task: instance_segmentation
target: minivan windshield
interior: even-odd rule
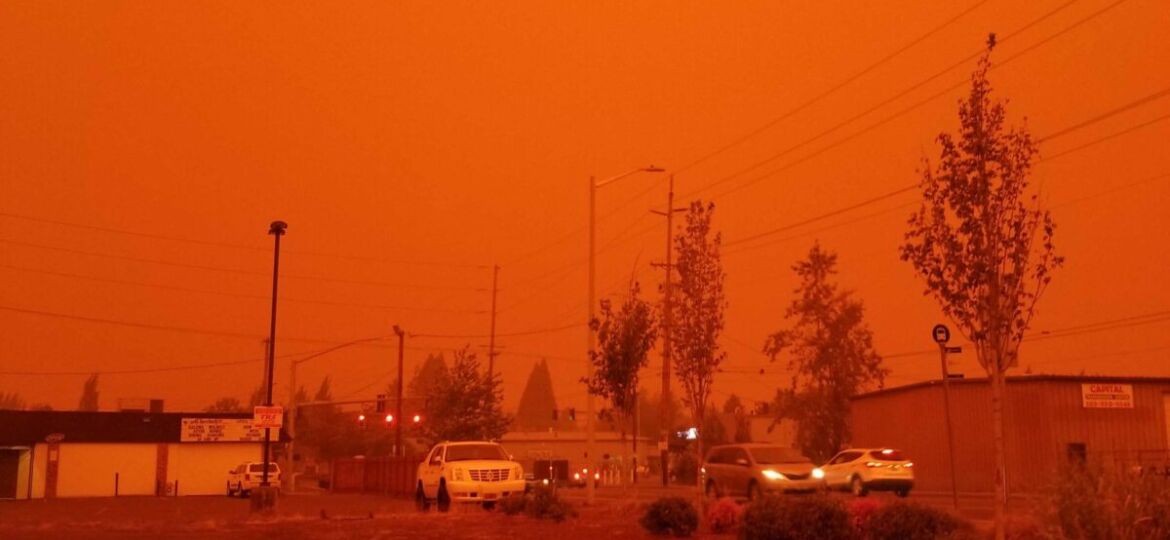
[[[802,455],[798,450],[788,448],[778,447],[762,447],[750,448],[750,451],[757,464],[802,463],[808,463],[810,460]]]
[[[447,447],[446,462],[474,460],[509,460],[508,456],[499,445],[491,444],[469,444],[465,445],[452,445]]]

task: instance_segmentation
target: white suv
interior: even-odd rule
[[[509,495],[526,491],[522,466],[513,460],[498,443],[480,441],[446,442],[437,444],[417,468],[416,504],[420,510],[427,510],[433,500],[440,511],[448,511],[451,502],[480,502],[487,508],[493,507],[496,501]]]
[[[906,497],[913,487],[914,481],[913,463],[907,459],[900,450],[889,448],[875,449],[848,449],[839,453],[822,467],[826,482],[830,489],[850,490],[854,495],[863,496],[872,490],[879,491],[892,491],[900,497]]]
[[[228,472],[227,487],[227,496],[237,495],[247,496],[253,488],[259,487],[262,481],[264,466],[262,462],[244,462]],[[281,487],[281,473],[277,464],[270,461],[268,471],[268,480],[271,487],[277,488]]]

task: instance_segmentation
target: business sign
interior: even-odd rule
[[[260,442],[264,440],[264,429],[254,426],[252,419],[209,418],[181,418],[180,442]],[[272,431],[269,436],[270,440],[276,440],[279,435],[279,431]]]
[[[1134,408],[1133,386],[1129,384],[1099,383],[1082,384],[1082,402],[1084,408],[1125,409],[1130,409]]]
[[[253,426],[260,428],[278,429],[282,426],[283,416],[283,408],[280,406],[254,406]]]

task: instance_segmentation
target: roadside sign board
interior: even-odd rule
[[[252,419],[216,418],[181,418],[180,442],[259,442],[264,440],[264,432],[263,428],[254,427]],[[269,440],[277,440],[279,432],[274,430],[270,435]]]
[[[283,408],[280,406],[254,406],[253,426],[262,429],[268,428],[273,429],[278,429],[282,426],[283,416]]]
[[[1082,384],[1082,402],[1084,408],[1123,409],[1134,409],[1134,397],[1132,384],[1101,383]]]

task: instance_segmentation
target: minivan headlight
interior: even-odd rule
[[[763,476],[770,480],[779,480],[784,479],[784,475],[777,471],[770,469],[766,469],[762,471]]]
[[[814,468],[811,473],[813,478],[818,479],[823,479],[825,475],[823,470],[820,468]]]

